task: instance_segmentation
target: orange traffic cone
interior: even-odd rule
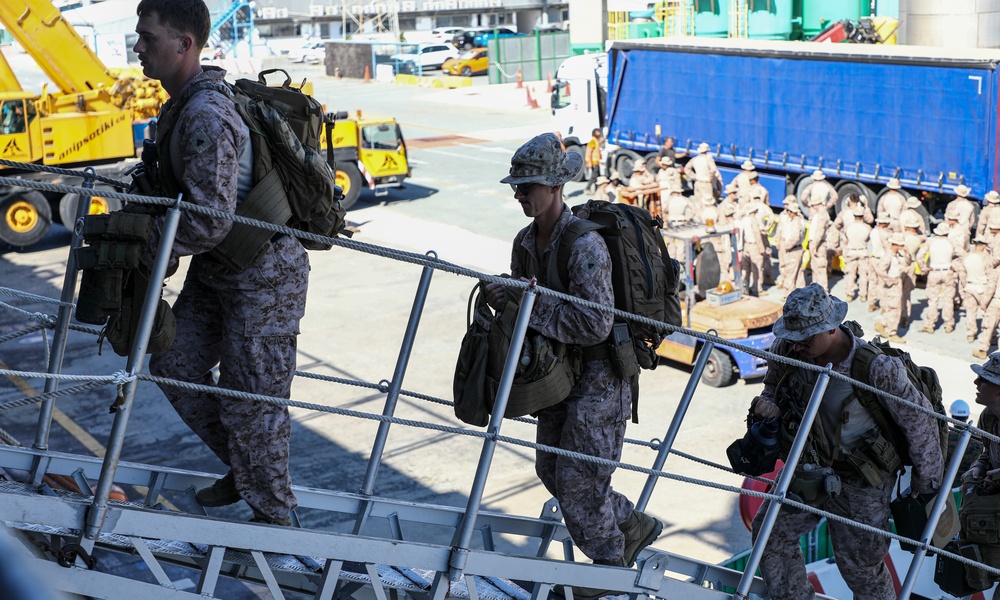
[[[370,67],[366,64],[364,71],[363,82],[366,83],[370,83],[371,79]]]
[[[548,73],[547,80],[547,93],[551,94],[553,90],[551,73]]]
[[[525,86],[527,101],[527,106],[534,109],[540,108],[540,107],[537,101],[533,96],[530,86]]]
[[[523,86],[523,78],[521,69],[520,68],[517,70],[516,77],[516,83],[517,83],[516,87],[520,90]]]

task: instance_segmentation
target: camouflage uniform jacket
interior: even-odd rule
[[[978,458],[970,468],[979,467],[984,476],[986,472],[1000,467],[1000,443],[984,439],[983,444],[984,446]],[[998,430],[998,425],[1000,422],[988,409],[981,414],[977,423],[977,427],[984,431],[995,435],[1000,434]],[[970,440],[970,446],[975,440],[974,438]]]
[[[938,427],[935,419],[902,403],[877,397],[880,403],[899,426],[908,443],[910,454],[910,461],[913,465],[912,488],[919,493],[931,493],[939,487],[943,473],[944,461],[941,453]],[[883,354],[876,357],[871,364],[868,384],[926,409],[933,410],[929,402],[912,384],[901,361]],[[818,375],[816,371],[808,371],[803,374],[810,387],[804,390],[793,389],[783,380],[786,373],[792,368],[784,363],[770,365],[764,377],[764,388],[760,395],[764,399],[777,403],[779,398],[786,398],[795,403],[799,411],[804,411],[809,398],[809,392]],[[865,341],[841,325],[841,330],[853,337],[852,349],[843,361],[833,366],[833,371],[849,377],[856,351]],[[787,342],[777,338],[769,352],[803,361]],[[818,430],[815,423],[809,441],[813,442]],[[849,403],[845,401],[845,410]]]
[[[225,70],[203,66],[203,72],[190,80],[176,99],[169,100],[161,110],[157,130],[156,143],[159,148],[171,143],[170,136],[179,142],[174,147],[180,154],[170,162],[183,165],[183,173],[174,173],[176,186],[183,195],[182,201],[227,212],[234,212],[238,199],[238,178],[232,175],[240,172],[240,150],[245,146],[249,136],[249,130],[236,111],[233,101],[219,93],[206,90],[190,95],[191,87],[200,82],[211,81],[223,82]],[[173,248],[173,258],[207,253],[226,237],[232,226],[232,221],[183,210]],[[157,220],[142,262],[150,264],[159,239],[162,220]]]
[[[531,328],[546,336],[564,343],[586,346],[603,342],[610,334],[614,319],[613,314],[546,295],[538,295],[529,322]],[[570,254],[568,294],[589,301],[614,307],[614,294],[611,277],[611,262],[607,247],[602,237],[597,232],[588,232],[577,239]],[[511,275],[516,278],[536,277],[541,285],[548,286],[545,267],[550,253],[555,251],[559,240],[570,222],[577,219],[564,203],[561,216],[555,226],[549,243],[541,256],[537,256],[536,243],[537,225],[533,223],[519,232],[514,241],[511,264]],[[608,358],[586,361],[580,376],[570,395],[610,394],[616,390],[621,390],[622,421],[631,417],[631,386],[621,384]],[[522,251],[527,258],[526,264],[519,264]]]

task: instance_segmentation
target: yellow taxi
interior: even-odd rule
[[[464,52],[456,58],[451,58],[445,61],[442,66],[442,70],[447,73],[454,75],[471,76],[476,74],[485,73],[488,69],[488,61],[487,48],[474,48]]]

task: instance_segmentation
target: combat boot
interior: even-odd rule
[[[884,326],[881,322],[876,322],[874,326],[875,331],[883,336],[888,337],[889,334],[887,332]]]
[[[898,344],[904,344],[906,343],[905,339],[895,333],[888,336],[888,341]]]
[[[291,526],[291,520],[289,516],[278,518],[272,518],[254,510],[254,516],[248,522],[285,526]]]
[[[928,333],[934,333],[935,330],[933,326],[929,325],[923,325],[925,326],[921,327],[921,331]]]
[[[948,325],[944,327],[944,332],[946,333],[950,333],[954,331],[954,326]]]
[[[650,545],[661,533],[663,526],[660,521],[637,510],[633,510],[627,520],[618,526],[625,535],[625,546],[623,558],[625,567],[632,567],[642,549]]]
[[[225,476],[217,480],[214,484],[198,491],[195,496],[196,502],[203,507],[219,507],[229,505],[242,500],[235,486],[234,473],[230,470]]]
[[[605,596],[615,596],[620,595],[620,592],[605,589],[595,588],[590,588],[578,586],[573,586],[572,589],[574,600],[596,600]],[[594,560],[592,564],[599,565],[621,567],[623,559],[615,560]],[[554,586],[553,592],[560,597],[565,597],[565,591],[564,586]]]
[[[988,355],[986,351],[978,349],[977,349],[972,352],[973,356],[974,356],[981,359],[986,359]]]

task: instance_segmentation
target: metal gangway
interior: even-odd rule
[[[72,249],[82,244],[74,235],[59,300],[0,287],[0,309],[24,312],[36,325],[0,337],[1,345],[35,332],[52,330],[46,373],[0,369],[0,376],[45,379],[44,392],[0,403],[0,412],[28,405],[40,406],[33,447],[0,446],[0,468],[26,472],[23,480],[0,481],[0,519],[25,549],[30,564],[50,587],[78,594],[116,598],[212,598],[223,576],[265,585],[272,597],[434,599],[452,598],[537,600],[553,593],[572,599],[572,585],[615,590],[622,596],[695,599],[764,597],[764,583],[754,576],[764,544],[783,504],[825,515],[785,496],[806,434],[797,436],[785,470],[768,494],[669,473],[662,469],[669,453],[703,461],[672,448],[714,344],[729,343],[708,333],[682,330],[705,341],[663,440],[626,440],[656,452],[649,467],[579,455],[502,434],[503,415],[532,306],[538,295],[557,292],[475,271],[425,255],[403,252],[347,239],[330,239],[214,211],[176,199],[145,197],[93,189],[94,182],[122,186],[88,172],[84,189],[1,177],[0,182],[52,192],[102,196],[166,207],[165,225],[150,280],[162,281],[181,212],[195,211],[421,266],[421,274],[391,379],[373,384],[298,370],[296,376],[337,384],[367,387],[386,397],[382,414],[212,388],[212,392],[379,423],[361,490],[350,492],[293,486],[300,508],[332,512],[354,524],[348,532],[237,522],[173,510],[163,496],[167,492],[184,493],[213,483],[217,477],[207,473],[120,460],[139,381],[192,386],[143,374],[143,362],[158,293],[146,297],[138,337],[123,371],[73,376],[61,372],[69,330],[98,335],[100,331],[71,322],[77,272]],[[774,500],[743,572],[650,547],[642,553],[635,568],[602,567],[580,561],[554,501],[547,503],[537,519],[482,510],[482,499],[495,451],[504,445],[563,454],[647,475],[636,508],[645,509],[659,480],[666,479]],[[406,390],[402,386],[431,280],[436,270],[517,287],[523,294],[511,346],[487,430],[396,417],[394,412],[401,395],[446,405],[450,401]],[[438,505],[376,495],[374,487],[392,426],[421,428],[453,436],[468,436],[480,445],[477,466],[465,507]],[[56,400],[105,385],[118,387],[112,428],[103,459],[50,451],[47,444]],[[909,540],[883,531],[883,535],[915,543],[917,550],[899,598],[907,598],[925,555],[944,553],[928,544],[945,501],[940,495],[922,540]],[[97,569],[96,549],[138,555],[148,572],[146,577]],[[828,367],[794,363],[821,372],[800,431],[808,432],[829,378],[841,376]],[[194,568],[198,580],[193,592],[177,589],[164,569],[168,564]],[[964,431],[945,477],[953,479],[961,456],[974,427],[955,421]],[[109,498],[114,485],[133,486],[145,495],[140,499],[120,502]],[[55,315],[28,312],[5,300],[51,303]],[[45,477],[55,474],[74,478],[79,493],[52,488]],[[450,542],[438,543],[414,532],[431,525],[445,531]],[[513,536],[527,541],[515,551],[497,551],[501,536]],[[627,319],[643,319],[608,307],[599,307]],[[377,535],[371,524],[382,523],[389,534]],[[779,357],[740,347],[774,361]],[[80,202],[81,219],[89,204]],[[681,329],[660,323],[667,332]]]

